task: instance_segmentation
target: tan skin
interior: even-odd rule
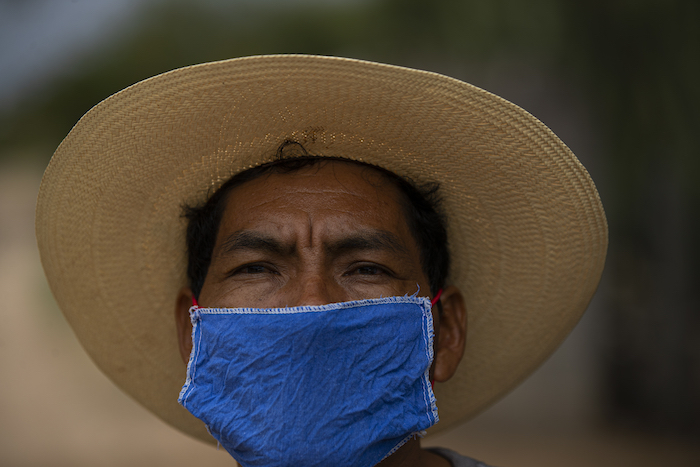
[[[265,308],[323,304],[416,293],[418,283],[422,295],[430,290],[428,279],[421,266],[418,247],[410,232],[399,203],[400,193],[382,174],[368,167],[341,161],[325,161],[319,164],[286,174],[268,174],[233,189],[229,195],[214,248],[211,262],[198,302],[201,307],[252,307]],[[443,313],[434,313],[436,335],[435,358],[430,376],[438,383],[446,381],[453,375],[463,355],[466,330],[466,311],[462,295],[453,285],[443,291],[441,299]],[[421,449],[418,439],[413,439],[379,465],[383,467],[447,467],[451,464],[443,457]],[[191,326],[188,311],[192,303],[192,291],[184,287],[177,298],[176,317],[182,360],[187,363],[191,350]]]

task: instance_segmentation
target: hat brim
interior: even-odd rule
[[[570,150],[541,122],[517,106],[472,85],[434,73],[355,60],[319,56],[285,55],[241,58],[178,69],[135,84],[95,106],[75,126],[56,151],[44,175],[37,203],[36,232],[42,263],[55,298],[81,342],[98,366],[119,386],[162,419],[192,436],[214,442],[203,425],[176,402],[187,371],[179,353],[174,317],[176,295],[186,281],[185,221],[181,215],[181,205],[202,202],[233,174],[273,160],[282,141],[297,140],[312,154],[348,158],[379,166],[418,182],[440,182],[448,224],[449,244],[453,263],[448,280],[463,291],[468,311],[468,335],[464,358],[452,380],[435,388],[441,421],[432,431],[444,429],[479,412],[516,386],[551,354],[578,321],[596,289],[603,268],[607,245],[607,224],[594,182]]]

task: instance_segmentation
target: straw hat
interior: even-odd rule
[[[142,81],[104,100],[84,115],[57,149],[45,173],[37,202],[36,233],[43,266],[54,296],[88,354],[117,385],[166,422],[198,438],[213,441],[202,424],[176,402],[187,371],[178,351],[174,313],[176,293],[186,282],[185,221],[181,216],[181,205],[201,202],[235,173],[270,161],[284,140],[297,140],[312,154],[348,158],[374,164],[419,182],[440,181],[453,262],[448,281],[463,290],[468,312],[468,333],[465,357],[451,381],[435,386],[441,421],[433,432],[475,415],[521,382],[555,350],[583,314],[599,282],[607,247],[607,225],[599,196],[587,172],[568,148],[545,125],[519,107],[472,85],[434,73],[349,59],[298,55],[248,57],[182,68]]]

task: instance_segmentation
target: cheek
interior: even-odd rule
[[[267,281],[257,281],[254,283],[239,284],[234,281],[225,281],[219,284],[208,284],[206,280],[201,292],[199,303],[201,307],[239,308],[244,307],[264,308],[271,307],[271,298],[275,296],[280,287]]]

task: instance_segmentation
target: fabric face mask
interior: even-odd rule
[[[178,400],[189,411],[204,422],[215,439],[243,466],[373,466],[395,451],[414,435],[438,422],[436,402],[429,380],[429,369],[433,359],[433,325],[430,300],[424,297],[405,296],[312,306],[271,309],[238,308],[234,309],[192,308],[190,312],[193,325],[193,348],[188,365],[187,378]]]

